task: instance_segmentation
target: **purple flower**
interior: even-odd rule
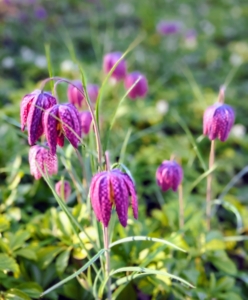
[[[218,138],[223,142],[227,139],[235,120],[235,114],[233,108],[229,105],[218,102],[211,106],[206,109],[204,113],[203,122],[203,134],[208,136],[210,140],[214,140]]]
[[[157,25],[157,32],[161,34],[162,35],[171,35],[176,34],[180,32],[182,28],[182,23],[178,21],[169,21],[161,20]]]
[[[43,19],[47,18],[47,12],[45,8],[40,6],[41,7],[37,7],[35,10],[35,17],[39,19]]]
[[[171,188],[174,192],[177,191],[178,187],[180,184],[183,178],[183,171],[181,167],[176,161],[172,160],[165,160],[158,168],[156,172],[156,178],[158,186],[165,192]]]
[[[65,103],[67,104],[58,104],[52,107],[45,112],[44,119],[44,123],[45,133],[49,147],[52,154],[56,154],[56,145],[63,147],[64,143],[64,136],[67,138],[74,148],[77,148],[80,142],[81,134],[82,136],[81,123],[79,113],[73,104]]]
[[[63,200],[67,201],[71,194],[71,187],[69,182],[65,180],[63,181],[61,180],[57,182],[55,186],[55,190],[56,192]]]
[[[137,71],[130,73],[125,77],[125,81],[124,83],[127,90],[131,88],[134,83],[139,79],[139,80],[129,93],[128,96],[132,99],[141,98],[145,97],[148,91],[148,85],[146,77],[139,72]]]
[[[57,100],[48,92],[43,92],[39,90],[36,90],[31,93],[24,96],[21,103],[20,115],[21,121],[21,129],[23,132],[27,124],[28,136],[28,140],[30,145],[34,145],[35,143],[41,136],[44,132],[44,126],[43,121],[44,115],[44,111],[50,108],[56,104]]]
[[[122,54],[121,52],[111,52],[113,53],[109,53],[104,56],[103,64],[103,68],[105,73],[109,73],[112,68],[117,62],[120,58],[121,58]],[[113,78],[117,81],[123,80],[126,74],[126,63],[124,59],[122,59],[116,67],[111,76]]]
[[[94,84],[90,84],[90,82],[87,86],[87,89],[88,95],[92,103],[95,103],[97,99],[99,91],[99,89],[98,85]]]
[[[79,113],[81,114],[80,115],[82,131],[84,134],[88,134],[89,133],[92,120],[92,117],[90,112],[88,111],[83,111]]]
[[[128,216],[128,207],[131,202],[134,218],[137,219],[138,217],[138,206],[137,197],[136,193],[135,186],[131,178],[126,174],[117,169],[112,170],[100,172],[93,176],[91,183],[90,190],[90,195],[92,206],[96,216],[97,220],[103,223],[105,227],[108,227],[111,215],[112,206],[116,206],[117,215],[122,226],[126,228]],[[131,200],[130,202],[129,196]]]
[[[77,80],[76,80],[72,82],[75,86],[71,85],[68,86],[67,94],[69,102],[75,105],[76,107],[81,108],[83,103],[84,98],[84,91],[83,86],[81,82]],[[78,90],[79,88],[83,93],[83,94]]]
[[[31,147],[30,146],[29,154],[30,174],[34,176],[36,180],[40,179],[42,177],[42,173],[46,174],[46,172],[50,175],[57,174],[58,170],[58,163],[56,154],[52,155],[49,150],[41,146],[36,145]]]

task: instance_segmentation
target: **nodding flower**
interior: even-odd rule
[[[29,158],[30,172],[34,177],[37,180],[41,178],[43,174],[47,174],[51,176],[52,175],[57,174],[58,170],[58,162],[56,154],[53,155],[49,150],[44,147],[37,145],[30,147],[29,154]]]
[[[92,120],[92,117],[90,111],[82,111],[81,113],[80,111],[80,116],[82,132],[87,135],[89,133]]]
[[[103,69],[106,74],[109,73],[112,68],[117,62],[120,58],[121,58],[122,54],[121,52],[111,52],[113,53],[109,53],[104,56],[103,65]],[[117,81],[119,81],[125,78],[126,74],[126,69],[127,69],[126,65],[126,61],[123,59],[122,58],[111,75],[111,77],[115,79]]]
[[[71,187],[69,182],[65,180],[63,181],[62,180],[58,181],[55,185],[55,190],[58,195],[65,201],[67,201],[71,194]]]
[[[89,83],[88,85],[87,83],[87,89],[88,95],[92,103],[96,103],[97,98],[98,96],[99,90],[99,86],[97,84],[93,84]]]
[[[76,80],[72,82],[73,84],[74,85],[70,84],[68,85],[67,94],[68,100],[70,103],[75,105],[76,107],[81,108],[83,104],[84,98],[85,98],[83,86],[81,82],[82,81]]]
[[[64,143],[64,138],[65,136],[75,149],[78,147],[82,135],[81,122],[80,118],[79,113],[73,104],[67,103],[65,104],[58,104],[52,107],[45,112],[44,119],[44,124],[45,134],[51,153],[54,154],[56,153],[56,145],[63,147]]]
[[[35,144],[38,139],[43,135],[44,131],[44,111],[48,109],[57,104],[56,98],[52,96],[50,92],[44,92],[40,90],[36,90],[31,93],[24,96],[21,102],[20,116],[21,120],[21,130],[24,131],[27,124],[28,136],[28,141],[31,146]]]
[[[175,192],[177,191],[178,187],[181,183],[183,178],[183,172],[182,168],[176,161],[172,160],[166,160],[162,162],[162,163],[158,168],[156,172],[156,178],[158,186],[160,187],[162,191],[166,191],[170,189],[170,188]]]
[[[226,141],[228,137],[235,120],[235,113],[232,107],[226,104],[224,104],[224,93],[225,91],[223,87],[220,91],[219,96],[219,101],[205,110],[203,118],[203,134],[209,136],[207,137],[211,140],[215,140],[217,138],[222,142]]]
[[[137,81],[136,85],[134,86],[128,94],[129,98],[134,100],[138,98],[144,98],[146,95],[148,91],[148,85],[146,77],[144,75],[137,71],[135,71],[133,72],[128,74],[125,78],[125,86],[126,90],[129,90],[136,81]]]
[[[115,206],[118,217],[120,222],[123,227],[126,227],[127,223],[128,215],[128,207],[130,203],[133,211],[134,218],[137,219],[138,217],[138,204],[136,192],[134,183],[130,177],[126,174],[117,169],[112,169],[114,170],[100,172],[93,176],[90,187],[90,196],[93,209],[95,214],[98,221],[102,222],[105,227],[109,227],[108,226],[111,216],[112,207]]]

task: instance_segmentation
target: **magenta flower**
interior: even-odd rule
[[[74,148],[77,148],[82,134],[81,123],[79,113],[73,104],[65,103],[67,104],[58,104],[52,107],[45,112],[44,119],[44,126],[46,138],[52,154],[56,154],[56,145],[63,147],[64,143],[64,137],[67,138]]]
[[[90,84],[90,82],[87,86],[87,89],[88,95],[92,103],[95,103],[97,99],[99,91],[99,89],[98,85],[94,84]]]
[[[88,134],[89,133],[92,120],[92,117],[90,112],[88,111],[83,111],[79,113],[81,114],[80,115],[82,131],[84,134]]]
[[[61,180],[57,182],[55,186],[55,190],[56,192],[63,200],[67,201],[71,194],[71,187],[69,182],[65,180],[63,181]]]
[[[139,80],[129,93],[128,96],[132,99],[143,98],[145,97],[148,91],[148,85],[146,77],[144,75],[137,71],[130,73],[125,77],[125,81],[124,83],[127,90],[131,88],[134,83],[139,79]]]
[[[111,52],[113,53],[109,53],[104,56],[103,64],[103,68],[105,73],[109,73],[112,68],[117,62],[120,58],[121,58],[122,54],[121,52]],[[117,81],[123,80],[126,74],[126,69],[127,69],[125,60],[123,58],[116,67],[111,76],[113,78]]]
[[[204,113],[203,122],[203,134],[208,136],[210,140],[214,140],[218,137],[223,143],[228,137],[235,120],[235,115],[234,111],[232,107],[226,104],[220,103],[218,102],[211,106],[206,109]]]
[[[78,80],[76,80],[72,82],[75,85],[68,85],[67,93],[68,99],[71,104],[73,104],[79,108],[81,108],[83,103],[84,97],[85,99],[83,86],[82,83]],[[83,93],[83,94],[79,91],[80,89]]]
[[[31,147],[30,146],[29,154],[30,174],[34,176],[36,180],[40,179],[42,177],[42,173],[50,175],[57,174],[58,170],[58,163],[56,154],[52,155],[49,150],[41,146],[36,145]]]
[[[171,35],[176,34],[180,32],[182,28],[182,23],[179,21],[168,21],[162,20],[164,21],[160,21],[157,25],[157,32],[161,34],[162,35]]]
[[[165,160],[158,168],[156,172],[156,178],[158,186],[165,192],[171,188],[174,192],[177,191],[178,187],[182,181],[183,177],[183,171],[181,167],[176,161],[172,160]]]
[[[116,206],[117,215],[122,226],[126,228],[128,216],[128,207],[130,202],[132,207],[134,218],[137,219],[138,217],[138,206],[137,197],[136,193],[135,186],[131,178],[126,174],[117,169],[113,169],[115,170],[101,172],[94,175],[91,182],[90,191],[90,195],[92,206],[96,216],[97,220],[103,223],[105,227],[108,227],[111,215],[112,206]],[[131,196],[131,202],[129,199]]]
[[[24,131],[25,129],[25,125],[27,125],[28,135],[28,141],[30,145],[34,145],[37,140],[41,137],[44,132],[44,126],[43,121],[44,115],[44,111],[50,108],[56,104],[57,100],[48,92],[43,92],[39,90],[36,90],[31,93],[24,96],[21,102],[20,116],[21,120],[21,130]]]

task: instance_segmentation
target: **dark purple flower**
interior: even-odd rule
[[[183,171],[181,167],[176,161],[172,160],[166,160],[162,162],[162,163],[158,168],[156,172],[156,178],[158,186],[165,192],[171,188],[173,191],[177,191],[178,187],[180,184],[183,178]]]
[[[83,111],[81,112],[80,113],[80,117],[81,121],[82,131],[84,134],[88,134],[90,130],[92,119],[92,117],[90,111]]]
[[[235,120],[235,114],[233,108],[229,105],[218,102],[211,106],[206,109],[204,113],[203,122],[203,134],[208,136],[210,140],[214,140],[218,138],[223,142],[227,139]]]
[[[55,190],[56,192],[63,200],[67,201],[71,194],[71,187],[69,182],[65,180],[63,181],[61,180],[57,182],[55,186]]]
[[[83,86],[81,82],[77,80],[76,80],[72,82],[75,86],[71,85],[68,86],[67,94],[69,102],[75,105],[76,107],[81,108],[83,103],[84,97],[85,99]],[[83,94],[78,90],[79,88],[83,93]]]
[[[39,19],[43,19],[47,18],[47,12],[45,8],[40,6],[41,7],[37,7],[35,10],[35,17]]]
[[[141,98],[145,97],[148,91],[148,85],[146,77],[144,75],[137,71],[130,73],[125,77],[125,81],[124,83],[127,90],[131,88],[134,83],[139,79],[139,80],[129,93],[128,96],[132,99]]]
[[[176,34],[180,32],[182,28],[182,23],[179,21],[168,21],[162,20],[164,21],[160,21],[157,25],[157,32],[161,34],[162,35],[171,35]]]
[[[95,84],[89,84],[91,83],[87,84],[87,89],[88,95],[92,103],[95,103],[97,99],[99,91],[99,86]]]
[[[34,176],[36,180],[40,179],[42,177],[42,173],[50,175],[57,174],[58,170],[58,163],[56,154],[52,155],[50,151],[47,149],[41,146],[36,145],[31,147],[30,146],[29,154],[30,174]]]
[[[41,136],[44,132],[43,117],[44,119],[44,111],[54,106],[57,102],[56,98],[52,96],[49,92],[43,92],[39,90],[36,90],[31,93],[24,96],[21,103],[20,115],[21,121],[21,129],[23,132],[27,124],[28,136],[28,140],[30,145],[34,145],[35,143]]]
[[[120,58],[121,58],[122,54],[121,52],[111,52],[113,53],[109,53],[104,56],[103,64],[103,68],[105,73],[109,73],[112,68],[117,62]],[[114,78],[117,82],[125,78],[127,66],[126,68],[126,62],[123,58],[118,64],[110,77]]]
[[[103,223],[105,227],[108,227],[111,215],[112,206],[116,206],[116,211],[120,222],[123,227],[126,227],[127,223],[128,215],[128,207],[131,201],[134,217],[136,220],[138,217],[138,206],[137,197],[136,193],[135,186],[131,178],[126,174],[117,169],[112,170],[100,172],[93,176],[91,183],[90,190],[90,195],[92,206],[96,216],[97,220]],[[129,197],[132,197],[130,202]]]
[[[56,145],[63,147],[64,143],[64,136],[67,138],[74,148],[77,148],[82,134],[81,123],[79,113],[73,104],[65,103],[67,104],[58,104],[52,107],[45,112],[44,119],[44,127],[48,145],[49,145],[51,153],[54,154],[56,153]]]

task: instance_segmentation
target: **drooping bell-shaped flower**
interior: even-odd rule
[[[112,170],[100,172],[93,176],[90,187],[90,196],[93,209],[96,216],[97,220],[103,223],[107,228],[111,217],[111,210],[114,205],[120,222],[123,227],[126,227],[127,223],[128,215],[128,207],[131,202],[134,218],[137,219],[138,217],[138,204],[135,186],[131,178],[126,174],[117,169]]]
[[[148,91],[148,85],[146,77],[144,75],[137,71],[130,73],[125,77],[125,86],[126,90],[128,90],[133,86],[133,87],[129,93],[129,95],[128,93],[129,98],[134,100],[138,98],[144,98],[146,95]],[[133,85],[135,84],[136,81],[136,85],[134,87]]]
[[[65,201],[67,201],[71,194],[71,187],[69,182],[65,180],[63,181],[62,180],[58,181],[55,185],[55,190],[58,195]]]
[[[51,176],[52,175],[57,174],[58,170],[58,163],[56,154],[52,155],[50,151],[47,149],[41,146],[37,145],[30,147],[29,154],[29,158],[30,172],[35,178],[37,180],[41,178],[43,174],[47,174]]]
[[[81,108],[83,104],[84,99],[84,97],[85,99],[83,86],[81,82],[82,81],[76,80],[72,82],[74,84],[69,84],[68,86],[67,93],[68,99],[70,103],[75,105],[76,107]]]
[[[218,137],[223,143],[228,137],[235,120],[235,113],[232,107],[226,104],[224,104],[224,89],[223,87],[220,91],[219,98],[219,102],[216,103],[205,110],[203,120],[203,134],[208,136],[210,140],[214,140]]]
[[[174,192],[177,191],[178,187],[182,181],[183,177],[183,172],[182,168],[176,161],[172,160],[166,160],[162,162],[162,163],[158,168],[156,172],[156,178],[158,186],[165,192],[171,188]]]
[[[121,52],[111,52],[113,53],[109,53],[104,56],[103,65],[103,69],[106,74],[109,73],[112,68],[117,62],[120,58],[121,58],[122,54]],[[112,74],[111,77],[118,81],[123,80],[126,75],[127,66],[126,68],[126,62],[123,58],[118,64]]]
[[[56,154],[56,145],[63,147],[64,143],[64,137],[66,137],[73,147],[77,149],[82,134],[81,123],[79,113],[73,104],[68,103],[64,104],[58,104],[54,106],[45,112],[44,119],[44,126],[46,138],[52,154]]]
[[[96,103],[97,98],[98,96],[99,90],[99,86],[96,84],[89,84],[91,83],[87,84],[87,89],[88,95],[92,103]]]
[[[82,111],[81,113],[80,111],[80,116],[81,122],[82,132],[87,135],[89,133],[92,120],[92,117],[90,111]]]
[[[172,35],[177,34],[181,31],[182,27],[182,23],[180,21],[170,20],[172,21],[161,20],[157,25],[157,32],[161,34],[162,35]]]
[[[44,116],[44,111],[54,106],[57,102],[56,98],[52,96],[50,92],[44,92],[40,90],[36,90],[31,93],[24,96],[21,102],[20,116],[21,120],[21,130],[24,131],[27,124],[28,136],[28,141],[30,145],[34,145],[37,140],[41,137],[44,132],[43,120]]]

